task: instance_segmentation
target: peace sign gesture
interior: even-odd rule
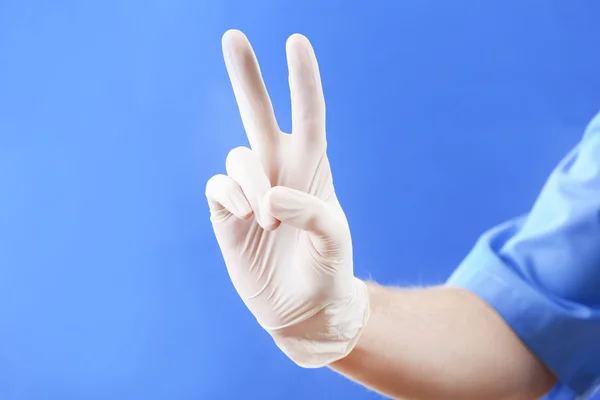
[[[239,147],[232,150],[226,160],[227,175],[215,175],[208,181],[206,191],[211,213],[212,225],[234,287],[263,328],[270,333],[279,347],[296,363],[305,367],[321,367],[347,355],[355,345],[368,317],[367,295],[364,284],[353,275],[351,238],[347,220],[335,194],[330,167],[326,153],[325,118],[325,105],[317,61],[309,41],[301,35],[291,35],[286,44],[292,105],[292,134],[280,132],[252,47],[240,31],[230,30],[223,36],[223,50],[225,61],[243,123],[251,148]]]

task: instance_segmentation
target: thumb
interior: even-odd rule
[[[276,219],[282,222],[303,230],[307,231],[318,237],[333,239],[338,238],[340,233],[340,222],[336,220],[333,214],[329,211],[327,203],[312,195],[293,189],[281,186],[277,186],[272,188],[266,193],[265,200],[267,211]]]

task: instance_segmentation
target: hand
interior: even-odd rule
[[[369,310],[365,284],[353,276],[352,247],[349,226],[335,193],[326,151],[325,118],[325,104],[317,62],[312,47],[306,38],[297,34],[290,37],[286,45],[292,108],[292,134],[281,133],[252,48],[246,37],[240,31],[230,30],[223,36],[223,51],[226,65],[251,148],[239,147],[232,150],[226,160],[227,175],[215,175],[207,182],[206,193],[210,208],[212,225],[234,287],[261,326],[270,333],[277,345],[297,364],[304,367],[321,367],[344,357],[353,349],[367,321]]]

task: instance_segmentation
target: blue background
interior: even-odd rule
[[[300,31],[310,38],[319,57],[327,103],[329,150],[337,190],[353,230],[357,274],[387,284],[427,284],[443,282],[485,229],[527,210],[554,164],[578,141],[587,122],[600,107],[599,3],[595,1],[332,1],[189,1],[32,1],[0,0],[0,398],[7,400],[53,399],[375,399],[379,397],[328,370],[299,370],[280,353],[245,308],[232,287],[210,227],[204,195],[204,183],[213,174],[223,172],[227,151],[246,142],[220,52],[220,36],[229,27],[245,31],[255,47],[282,129],[291,127],[284,43],[289,34]]]

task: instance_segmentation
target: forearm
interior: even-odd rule
[[[537,361],[506,324],[489,306],[476,296],[462,289],[449,287],[437,287],[425,289],[392,289],[370,284],[371,317],[358,345],[347,357],[331,365],[333,369],[379,392],[396,398],[411,399],[491,400],[498,399],[537,399],[549,390],[555,382],[553,375]]]

